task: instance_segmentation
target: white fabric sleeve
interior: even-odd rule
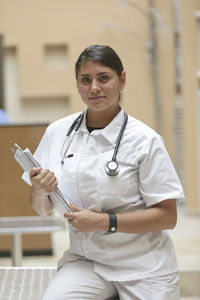
[[[48,136],[48,128],[47,128],[36,150],[34,154],[34,158],[39,162],[43,169],[46,169],[48,164],[47,165],[49,155]],[[29,178],[29,173],[25,172],[24,172],[21,178],[28,184],[31,185],[30,176]],[[28,145],[27,146],[28,148]]]
[[[139,188],[141,193],[143,197],[145,203],[147,207],[149,207],[161,201],[169,199],[176,199],[180,201],[184,200],[184,193],[179,179],[177,175],[174,167],[168,154],[166,149],[160,136],[158,135],[147,141],[143,146],[142,155],[141,153],[139,164],[139,181],[140,179]]]

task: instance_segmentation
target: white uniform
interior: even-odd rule
[[[185,197],[179,180],[164,145],[162,138],[145,124],[130,116],[122,138],[117,157],[119,165],[119,174],[115,176],[108,176],[105,172],[106,162],[111,161],[116,140],[124,119],[123,108],[108,126],[100,130],[94,130],[89,135],[85,122],[85,116],[77,133],[69,149],[68,154],[72,153],[74,157],[66,158],[63,166],[61,162],[61,152],[67,131],[77,114],[72,115],[52,123],[47,129],[34,155],[44,168],[54,171],[59,183],[59,187],[66,198],[78,206],[99,212],[109,212],[124,213],[134,211],[143,210],[165,199],[176,199],[180,201]],[[124,282],[167,275],[178,271],[177,263],[173,244],[168,231],[160,231],[143,234],[129,234],[117,232],[106,236],[103,231],[87,233],[80,233],[70,226],[70,249],[66,251],[58,264],[58,269],[68,261],[83,260],[94,261],[94,272],[108,281]]]

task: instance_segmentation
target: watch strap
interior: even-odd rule
[[[116,232],[117,228],[117,215],[114,213],[109,213],[109,228],[108,232],[111,233],[112,233]]]

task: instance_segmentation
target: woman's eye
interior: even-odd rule
[[[109,76],[105,75],[104,75],[100,77],[100,82],[104,83],[108,81],[109,80]]]
[[[90,78],[86,77],[82,77],[81,80],[82,83],[84,84],[88,84],[90,82]]]

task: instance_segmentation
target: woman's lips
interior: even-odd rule
[[[101,99],[106,97],[104,96],[92,96],[88,98],[91,100],[96,100]]]

